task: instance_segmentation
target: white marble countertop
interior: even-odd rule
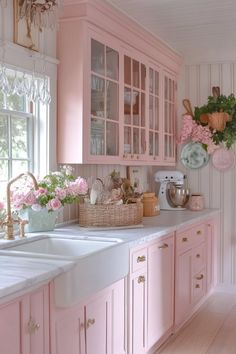
[[[12,243],[21,243],[22,239],[16,238],[16,240],[10,241],[0,239],[0,303],[11,299],[44,283],[45,284],[58,275],[69,270],[75,265],[75,261],[68,261],[60,259],[42,259],[11,255],[11,252],[6,249]],[[188,210],[182,211],[161,211],[161,215],[154,217],[148,217],[143,219],[143,223],[140,227],[134,228],[104,229],[99,230],[95,229],[88,229],[82,228],[77,224],[67,225],[56,229],[49,235],[62,235],[80,236],[107,237],[118,238],[125,242],[129,242],[130,248],[137,245],[165,235],[171,232],[187,226],[201,221],[217,214],[220,210],[206,209],[199,212],[193,212]],[[39,234],[28,234],[28,238],[36,237]]]

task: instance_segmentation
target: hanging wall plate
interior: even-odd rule
[[[235,155],[233,150],[222,147],[214,151],[213,155],[212,156],[212,163],[214,167],[218,170],[223,172],[226,171],[235,165]]]
[[[209,160],[209,156],[207,152],[203,147],[201,143],[189,142],[183,148],[181,152],[181,161],[185,167],[193,169],[201,168],[207,164]]]

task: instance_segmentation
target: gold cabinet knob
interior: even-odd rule
[[[168,248],[168,244],[166,243],[162,244],[164,245],[158,246],[159,249],[163,249]]]
[[[197,235],[201,235],[202,233],[201,229],[200,231],[199,229],[197,232]]]
[[[195,288],[200,288],[200,286],[201,285],[197,284],[196,283]]]
[[[139,276],[138,279],[138,283],[144,283],[145,281],[145,276]]]
[[[31,334],[34,334],[36,331],[40,329],[40,324],[36,322],[31,318],[30,317],[30,321],[29,319],[27,326],[28,328],[28,332]]]
[[[188,240],[188,238],[187,237],[183,237],[182,240],[182,242],[187,242]]]
[[[95,324],[95,319],[88,319],[86,324],[86,328],[88,328],[93,325]]]
[[[138,256],[137,259],[137,263],[144,262],[146,261],[146,256],[144,255],[140,256]]]
[[[200,276],[196,276],[196,279],[199,280],[203,279],[204,277],[204,275],[202,273]]]
[[[196,258],[200,258],[200,254],[196,254]]]
[[[138,154],[136,158],[139,159],[139,155]]]

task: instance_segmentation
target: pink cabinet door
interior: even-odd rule
[[[29,336],[26,324],[29,317],[29,297],[25,295],[25,297],[5,305],[0,306],[0,339],[1,347],[0,352],[4,354],[30,354],[29,343]]]
[[[161,104],[160,100],[161,94],[160,85],[161,81],[160,74],[160,69],[156,67],[152,66],[153,67],[149,67],[148,79],[149,85],[149,91],[148,89],[149,97],[149,105],[148,128],[148,142],[149,140],[148,148],[149,146],[148,153],[148,160],[154,163],[160,162],[162,151],[161,152],[162,140],[162,132],[163,126],[162,128],[161,111]]]
[[[130,323],[130,331],[129,335],[130,341],[130,354],[142,354],[146,353],[146,320],[147,312],[146,308],[147,296],[146,298],[147,291],[147,287],[146,283],[147,275],[144,271],[139,273],[135,273],[132,277],[130,283],[130,321],[133,323]]]
[[[37,354],[49,354],[49,300],[48,287],[44,287],[34,292],[30,296],[30,318],[28,322],[28,329],[30,336],[30,353]]]
[[[179,325],[183,321],[185,317],[191,309],[191,301],[192,273],[191,269],[192,265],[192,250],[186,252],[181,254],[177,254],[176,259],[176,272],[175,295],[175,325]]]
[[[49,312],[48,287],[46,286],[13,301],[5,305],[0,306],[0,339],[1,347],[0,352],[4,354],[49,354]]]
[[[148,249],[148,298],[147,302],[148,310],[148,327],[147,331],[148,339],[148,350],[173,326],[174,306],[174,239],[173,235],[171,237],[154,243]]]
[[[164,150],[163,152],[164,162],[171,163],[175,162],[176,148],[176,118],[176,88],[177,90],[176,78],[172,76],[166,72],[164,72],[164,116],[163,133],[163,137],[164,141],[163,142]]]
[[[146,65],[140,61],[140,55],[134,58],[134,56],[128,53],[124,55],[124,77],[123,98],[124,96],[123,107],[124,116],[123,125],[123,136],[124,142],[122,150],[124,160],[130,161],[145,160],[147,145],[146,128],[147,112],[146,106],[147,96],[147,86],[146,73],[147,69]]]
[[[93,354],[98,353],[107,354],[111,354],[111,299],[110,292],[108,292],[90,302],[86,304],[85,309],[85,315],[86,337],[86,354]]]
[[[67,353],[74,354],[85,354],[84,344],[85,346],[84,340],[85,336],[84,315],[84,311],[83,307],[72,311],[70,311],[65,315],[60,316],[56,321],[52,327],[51,334],[52,335],[51,342],[52,346],[51,347],[51,354],[63,354]]]
[[[214,241],[213,236],[215,232],[214,231],[215,227],[214,220],[214,218],[207,223],[207,292],[208,290],[209,292],[213,285],[214,275],[213,275],[214,255],[214,250],[213,243]]]

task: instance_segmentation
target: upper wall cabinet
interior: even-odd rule
[[[58,55],[60,61],[58,75],[58,163],[67,163],[128,164],[171,165],[175,164],[176,79],[181,61],[179,56],[168,47],[108,4],[100,0],[77,0],[72,3],[66,0],[64,4],[63,16],[60,22],[60,29],[58,37]]]

